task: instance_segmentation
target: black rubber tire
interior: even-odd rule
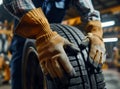
[[[35,41],[30,39],[27,39],[25,44],[24,47],[23,53],[22,64],[22,81],[23,79],[22,84],[22,89],[45,89],[43,88],[44,86],[44,79],[43,74],[39,65],[38,57],[35,46]]]
[[[52,79],[47,77],[47,79],[45,76],[46,84],[47,89],[106,89],[105,87],[104,76],[103,76],[101,68],[94,68],[92,64],[91,64],[89,60],[90,60],[88,53],[89,48],[85,48],[87,49],[81,51],[81,52],[77,54],[71,53],[75,55],[69,55],[71,54],[66,52],[70,60],[70,61],[76,72],[76,75],[73,77],[68,77],[66,76],[64,80],[62,82],[58,79]],[[31,72],[35,72],[34,74],[38,77],[37,80],[38,78],[37,82],[39,81],[40,85],[39,88],[39,89],[43,89],[44,89],[43,79],[43,75],[40,69],[39,62],[38,64],[37,58],[37,54],[35,49],[34,42],[29,41],[27,42],[26,42],[23,54],[23,73],[22,71],[23,77],[23,89],[38,89],[37,85],[38,86],[39,85],[38,82],[37,84],[35,79],[34,81],[36,82],[33,84],[32,83],[28,85],[27,82],[32,82],[30,81],[31,77],[33,80],[35,76],[31,75],[31,73]],[[71,42],[74,43],[79,49],[79,43],[80,45],[81,41],[84,37],[84,36],[80,30],[76,28],[71,26],[67,26],[58,24],[51,24],[51,29],[57,32],[63,37],[67,39]],[[32,65],[34,61],[37,65],[37,66]],[[39,69],[39,73],[38,70],[36,74],[36,69]],[[30,79],[26,78],[26,76],[29,76]],[[32,66],[34,66],[33,69],[33,71],[31,67]],[[27,71],[30,70],[32,70],[31,71]],[[34,69],[35,67],[35,71]],[[29,73],[30,75],[28,75]],[[33,45],[30,45],[31,44]],[[32,87],[34,88],[31,88]]]

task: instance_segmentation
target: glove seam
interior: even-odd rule
[[[93,33],[91,34],[97,37],[102,41],[103,41],[103,38],[99,36],[96,34]]]

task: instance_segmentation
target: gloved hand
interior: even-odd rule
[[[21,20],[16,29],[15,32],[19,35],[23,37],[28,38],[36,39],[36,46],[38,53],[39,57],[39,61],[42,69],[45,75],[50,74],[51,77],[54,78],[56,77],[61,78],[63,77],[63,71],[67,73],[71,76],[75,73],[73,68],[69,61],[69,60],[64,50],[64,47],[68,45],[72,46],[70,42],[69,42],[65,39],[60,36],[55,32],[51,30],[50,26],[41,8],[37,8],[39,9],[34,9],[25,14],[21,19]]]
[[[64,49],[67,45],[71,46],[72,49],[77,50],[72,47],[73,45],[67,40],[58,35],[55,35],[57,36],[51,38],[50,40],[46,42],[41,44],[39,39],[37,39],[36,44],[37,49],[38,51],[39,59],[42,70],[44,73],[46,75],[51,74],[49,75],[53,78],[57,78],[57,77],[61,79],[61,77],[62,79],[64,75],[63,72],[67,72],[66,73],[70,75],[68,76],[74,76],[75,74],[75,72],[71,64],[70,63],[68,58],[64,50]]]
[[[88,22],[88,23],[86,27],[86,31],[88,32],[88,35],[87,35],[85,40],[89,40],[90,42],[90,53],[89,53],[91,58],[96,62],[98,63],[102,63],[105,62],[106,57],[106,53],[105,55],[106,51],[105,46],[102,38],[103,32],[102,30],[100,21],[92,21]]]
[[[87,40],[87,38],[90,42],[90,53],[89,54],[92,59],[96,62],[102,64],[100,63],[104,63],[106,59],[106,54],[105,53],[106,51],[105,46],[103,40],[96,35],[91,33],[87,33],[89,34],[87,35],[85,40]]]

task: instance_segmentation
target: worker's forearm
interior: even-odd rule
[[[57,34],[52,32],[54,31],[52,31],[48,22],[41,8],[37,8],[32,10],[31,10],[24,15],[21,19],[17,27],[16,28],[15,32],[23,37],[27,38],[31,38],[35,39],[39,37],[40,38],[45,39],[45,40],[52,37],[53,36]]]
[[[31,10],[35,8],[35,7],[32,1],[30,0],[3,0],[3,3],[4,7],[9,11],[7,12],[11,12],[9,13],[13,15],[18,19],[19,19],[26,13]]]
[[[36,38],[36,37],[39,33],[39,36],[46,39],[46,37],[48,38],[52,36],[50,35],[54,35],[54,34],[50,28],[49,24],[45,16],[44,17],[44,13],[43,13],[41,8],[37,9],[35,7],[32,1],[30,0],[4,0],[4,5],[7,10],[13,15],[18,18],[20,22],[19,23],[15,30],[15,31],[17,34],[22,36],[23,37],[32,38]]]
[[[92,0],[71,0],[73,4],[77,9],[80,14],[82,21],[86,22],[92,20],[99,20],[100,22],[100,15],[99,11],[95,10],[91,1]]]

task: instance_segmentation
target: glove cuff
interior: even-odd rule
[[[57,35],[58,36],[57,32],[51,32],[40,36],[37,38],[36,39],[36,46],[39,46],[37,45],[41,46],[45,45],[48,41],[54,37],[54,39]]]
[[[53,32],[52,31],[50,28],[50,26],[41,8],[37,8],[35,9],[34,9],[25,14],[21,19],[20,22],[17,27],[15,31],[17,34],[26,38],[31,38],[35,39],[40,36],[44,35],[48,33],[48,34]]]
[[[102,25],[101,27],[101,22],[99,21],[89,21],[86,26],[85,30],[87,33],[91,33],[98,36],[98,37],[102,38],[103,34]]]

